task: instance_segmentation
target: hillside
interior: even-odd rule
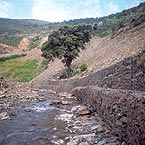
[[[144,110],[145,104],[145,63],[145,22],[142,23],[134,27],[133,22],[117,30],[113,36],[112,35],[101,38],[97,36],[91,39],[91,40],[87,45],[86,50],[82,51],[79,57],[74,61],[73,65],[78,66],[84,62],[88,64],[88,69],[84,72],[70,79],[58,80],[60,73],[64,68],[59,60],[56,60],[49,65],[47,70],[37,77],[30,82],[30,86],[41,89],[47,89],[52,90],[56,92],[72,92],[73,96],[82,103],[88,105],[94,111],[101,116],[102,120],[105,121],[105,126],[111,130],[112,135],[108,138],[111,138],[113,135],[117,137],[121,143],[120,144],[136,145],[139,144],[143,145],[145,140],[144,132],[145,124],[144,118],[145,114]]]
[[[117,64],[122,61],[128,58],[129,57],[133,57],[137,56],[139,52],[143,51],[145,47],[145,40],[144,36],[145,30],[145,23],[143,23],[135,27],[130,27],[128,30],[128,26],[125,26],[117,31],[116,30],[116,35],[115,37],[109,36],[101,38],[97,36],[92,38],[90,42],[87,44],[86,49],[81,52],[80,55],[73,63],[74,66],[78,66],[83,63],[87,63],[88,64],[88,68],[85,72],[81,73],[79,77],[90,76],[88,75],[94,74],[95,77],[95,72],[97,75],[97,72],[110,67],[115,64],[119,67]],[[54,61],[55,62],[50,63],[50,64],[47,70],[46,70],[39,76],[33,80],[33,85],[46,87],[50,79],[56,79],[59,77],[60,73],[63,69],[62,64],[59,59]],[[102,77],[102,73],[92,81],[97,83],[99,78],[104,78],[108,76],[106,72]]]
[[[9,46],[5,44],[0,43],[0,49],[1,47],[0,52],[0,54],[10,53],[12,50],[17,49],[12,47],[13,46]]]
[[[130,56],[137,54],[144,46],[144,25],[145,17],[144,13],[145,3],[142,3],[138,6],[124,11],[120,13],[115,14],[105,17],[97,19],[80,19],[80,24],[82,20],[82,22],[90,23],[97,22],[93,26],[93,34],[95,34],[90,42],[86,46],[86,50],[82,51],[79,56],[72,64],[76,67],[83,63],[88,63],[88,70],[79,75],[82,76],[86,76],[101,70],[102,69],[110,66]],[[1,35],[0,40],[1,43],[0,48],[1,53],[0,57],[5,57],[13,55],[21,55],[23,54],[27,56],[21,58],[22,61],[25,61],[29,59],[37,59],[39,66],[43,61],[40,49],[42,45],[47,39],[47,34],[52,30],[47,27],[51,25],[55,28],[59,26],[59,25],[68,24],[74,25],[76,20],[71,20],[66,22],[60,23],[51,23],[43,21],[31,20],[21,20],[5,19],[1,19],[2,26],[8,26],[10,31],[13,27],[17,29],[20,26],[22,29],[15,34],[10,32],[5,29],[7,32],[3,35]],[[50,79],[55,79],[59,78],[61,72],[64,68],[60,60],[57,61],[50,63],[48,69],[43,72],[38,78],[40,78],[40,83],[42,79],[42,85]],[[29,32],[26,31],[27,34],[25,34],[25,27]],[[43,33],[42,28],[47,33]],[[110,34],[106,37],[101,37],[107,35],[105,34]],[[19,25],[16,27],[17,23]],[[13,35],[8,35],[9,33]],[[113,28],[115,25],[115,29]],[[102,22],[102,24],[99,23]]]
[[[22,34],[31,34],[38,33],[42,35],[46,34],[62,25],[75,25],[83,23],[92,24],[95,26],[96,34],[103,36],[109,34],[113,29],[113,31],[117,29],[125,24],[129,22],[133,19],[135,19],[141,15],[141,14],[145,14],[145,2],[141,3],[137,6],[123,11],[116,14],[108,15],[110,16],[91,18],[77,19],[61,22],[50,23],[50,22],[32,19],[16,19],[0,18],[0,37],[1,37],[9,35]]]
[[[142,3],[138,6],[116,14],[101,18],[73,20],[61,23],[52,24],[44,21],[30,20],[18,20],[2,19],[0,29],[4,30],[0,35],[0,144],[6,145],[15,144],[19,144],[23,145],[28,144],[40,144],[72,145],[76,144],[83,145],[95,144],[100,145],[143,145],[145,141],[145,109],[145,29],[145,3]],[[50,31],[62,24],[74,25],[83,22],[93,24],[91,28],[93,28],[92,37],[89,43],[85,43],[86,48],[80,51],[79,56],[72,62],[72,68],[78,73],[71,78],[60,79],[66,70],[60,59],[55,59],[49,63],[41,57],[42,52],[41,50],[42,44],[48,40]],[[86,64],[86,71],[80,71],[80,64]]]
[[[126,26],[116,31],[116,36],[112,38],[112,36],[108,36],[103,38],[95,37],[87,44],[87,49],[80,54],[80,58],[79,58],[74,62],[77,63],[81,63],[81,60],[86,61],[89,65],[89,71],[95,71],[95,72],[118,62],[130,56],[132,56],[136,54],[140,51],[145,47],[145,41],[144,37],[145,27],[145,23],[142,23],[142,24],[136,27],[133,27],[129,29],[125,29],[129,26]],[[122,32],[119,31],[121,30]]]
[[[0,18],[0,36],[16,34],[16,33],[18,34],[22,33],[20,34],[24,34],[41,33],[48,33],[48,32],[56,27],[55,25],[50,23],[46,21],[43,21],[31,19],[12,19],[4,18]]]
[[[144,22],[145,20],[145,3],[142,3],[136,7],[125,10],[116,14],[113,14],[108,16],[97,18],[93,18],[77,19],[66,21],[59,23],[50,23],[46,21],[42,21],[33,19],[16,19],[0,18],[0,53],[7,53],[16,54],[17,52],[20,53],[23,51],[28,51],[41,45],[38,45],[43,42],[43,38],[49,35],[52,30],[56,29],[60,26],[65,25],[74,25],[84,23],[91,24],[93,29],[93,35],[99,36],[103,37],[110,34],[114,35],[116,30],[122,31],[126,25],[130,25],[130,21],[132,24],[131,28],[132,27],[136,26]],[[140,21],[136,20],[140,18]],[[25,46],[26,44],[26,40],[27,42],[27,46]]]
[[[81,73],[79,77],[87,76],[119,62],[130,56],[137,55],[140,50],[144,47],[144,26],[145,16],[144,12],[145,8],[145,3],[141,3],[139,6],[125,10],[119,13],[100,18],[90,18],[75,20],[65,21],[61,23],[51,23],[44,21],[28,19],[10,19],[0,18],[0,28],[1,32],[0,41],[1,42],[0,47],[0,53],[1,53],[0,57],[5,57],[13,55],[21,55],[23,54],[27,56],[21,58],[22,61],[25,61],[29,59],[35,59],[35,57],[40,65],[43,61],[41,55],[40,47],[41,47],[43,43],[47,40],[47,36],[52,29],[56,29],[58,26],[66,24],[72,25],[80,23],[91,23],[93,27],[93,33],[94,35],[90,42],[86,46],[86,50],[82,51],[79,56],[72,64],[76,67],[83,63],[87,63],[88,67],[87,71]],[[45,82],[45,77],[48,80],[53,78],[54,79],[59,78],[60,73],[64,68],[59,59],[54,62],[50,63],[48,69],[44,71],[40,78],[40,83],[42,79],[42,84],[46,83]],[[102,36],[109,35],[106,37]],[[44,73],[44,78],[42,78]]]

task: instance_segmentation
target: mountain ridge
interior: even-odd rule
[[[125,10],[122,11],[115,14],[112,14],[108,16],[92,18],[83,18],[71,20],[60,22],[55,22],[53,23],[42,20],[30,19],[18,19],[4,18],[0,18],[0,35],[4,34],[7,32],[11,34],[22,33],[26,32],[33,33],[43,31],[50,32],[50,31],[55,29],[62,25],[66,25],[66,24],[70,25],[74,25],[84,23],[94,24],[95,23],[97,24],[101,22],[106,23],[107,21],[108,25],[108,26],[110,30],[110,25],[113,25],[112,29],[116,29],[117,28],[121,25],[130,21],[134,18],[138,17],[139,15],[144,14],[145,8],[145,2],[143,2],[138,5],[138,6]],[[113,22],[113,20],[115,17],[115,22]],[[103,29],[105,30],[104,27],[100,29]],[[34,27],[36,28],[33,28]],[[107,30],[108,32],[108,29]]]

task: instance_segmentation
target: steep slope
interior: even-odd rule
[[[31,49],[30,46],[32,42],[27,38],[24,37],[20,42],[17,47],[11,46],[4,44],[0,43],[0,58],[3,57],[7,57],[15,55],[19,55],[22,56],[20,55],[24,56],[20,58],[22,61],[25,61],[29,59],[31,60],[33,59],[37,59],[38,63],[41,64],[43,60],[43,58],[41,56],[42,53],[40,47],[41,49],[42,44],[47,40],[47,37],[44,37],[40,38],[39,42],[40,40],[40,42],[37,47],[36,45],[35,48]],[[23,54],[25,55],[22,55]]]
[[[129,57],[130,56],[134,56],[138,54],[145,46],[145,39],[144,35],[145,31],[145,23],[143,23],[135,27],[126,30],[124,26],[124,31],[123,31],[113,38],[109,36],[103,38],[97,37],[92,38],[90,42],[87,44],[86,49],[80,53],[80,57],[77,58],[72,64],[77,66],[82,63],[86,62],[88,64],[88,68],[84,73],[80,74],[81,77],[88,76],[105,68],[107,68]],[[33,80],[33,85],[35,86],[39,85],[41,88],[41,84],[43,87],[47,86],[48,82],[53,78],[57,79],[58,75],[57,77],[55,70],[59,70],[60,72],[63,68],[60,62],[56,63],[59,60],[55,60],[55,62],[51,63],[50,67],[42,74]],[[96,81],[97,83],[98,76],[94,82]],[[117,34],[120,31],[118,30]],[[43,78],[43,74],[45,74],[44,76]]]
[[[11,47],[5,44],[0,43],[0,55],[3,54],[12,52],[12,50],[16,49],[16,47],[12,47],[11,45]]]
[[[132,56],[136,54],[140,51],[141,51],[144,46],[145,48],[145,39],[144,35],[145,31],[145,23],[142,24],[136,27],[134,27],[126,31],[119,34],[115,37],[113,38],[109,36],[107,37],[101,38],[95,37],[91,40],[89,44],[87,44],[86,50],[81,53],[79,58],[74,61],[74,64],[78,64],[83,62],[87,62],[89,67],[88,70],[88,72],[95,72],[102,69],[107,67],[120,61],[127,57]]]
[[[144,89],[145,83],[145,47],[144,50],[137,55],[135,56],[129,57],[121,61],[106,68],[99,70],[101,71],[95,72],[95,73],[85,77],[81,78],[78,84],[78,86],[83,86],[90,85],[108,88],[119,89],[139,91],[145,91],[145,87]]]
[[[29,49],[30,45],[29,47],[30,44],[29,40],[25,38],[24,40],[23,38],[23,42],[22,44],[22,40],[19,46],[21,50],[25,50],[26,52],[26,56],[22,57],[21,60],[26,61],[24,60],[33,59],[37,59],[38,63],[41,64],[43,60],[43,58],[41,56],[42,53],[40,48],[41,48],[43,43],[47,41],[48,37],[44,37],[40,40],[40,44],[34,48],[30,50]]]
[[[23,38],[20,42],[18,46],[18,48],[22,51],[27,51],[29,49],[30,43],[30,42],[27,38]]]

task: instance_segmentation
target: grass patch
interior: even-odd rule
[[[0,63],[0,71],[4,77],[5,76],[7,78],[20,82],[27,82],[31,80],[38,75],[44,70],[44,67],[43,66],[39,66],[37,61],[36,59],[32,60],[28,60],[24,62],[19,60],[20,59],[10,59],[12,60],[8,60],[1,62]]]
[[[31,42],[30,45],[30,50],[32,50],[32,49],[37,47],[39,44],[38,42]]]
[[[73,87],[77,87],[79,79],[78,81],[77,77],[76,79],[72,79],[71,83]]]
[[[38,35],[32,38],[29,38],[30,42],[30,50],[36,47],[40,44],[41,37]]]
[[[86,70],[87,68],[87,64],[86,63],[82,63],[79,67],[80,71],[82,72]]]

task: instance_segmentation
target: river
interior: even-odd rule
[[[16,115],[14,115],[11,119],[3,120],[0,121],[0,145],[44,145],[49,144],[47,145],[55,144],[55,140],[61,144],[65,144],[64,140],[68,135],[68,131],[64,128],[66,128],[66,122],[61,120],[56,119],[56,115],[57,116],[64,110],[57,107],[50,105],[51,100],[58,98],[58,96],[47,92],[37,92],[43,95],[43,97],[45,96],[44,100],[28,103],[22,103],[18,105],[15,109]],[[64,139],[62,141],[61,137],[62,138]]]

